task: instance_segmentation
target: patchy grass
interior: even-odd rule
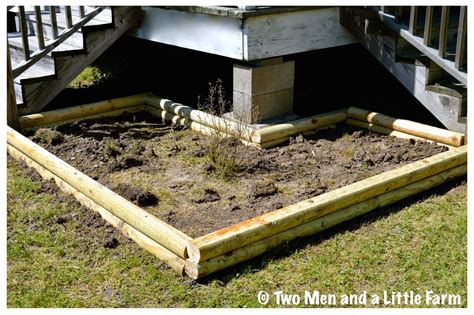
[[[69,83],[69,87],[77,89],[82,88],[86,88],[95,85],[99,84],[111,78],[111,73],[107,72],[96,66],[91,66],[86,67],[74,80]]]
[[[197,282],[175,276],[167,266],[132,242],[112,231],[119,242],[116,248],[103,247],[107,226],[96,228],[86,218],[92,212],[71,201],[59,201],[58,196],[43,191],[41,183],[26,177],[15,163],[8,161],[8,260],[7,299],[8,307],[259,307],[256,296],[260,290],[303,294],[305,290],[318,290],[324,293],[376,293],[413,290],[423,294],[427,290],[443,293],[454,293],[462,295],[462,306],[467,306],[467,184],[462,181],[446,185],[430,193],[372,213],[312,237],[293,241],[248,262],[221,272],[202,281]],[[276,306],[274,298],[267,306]]]

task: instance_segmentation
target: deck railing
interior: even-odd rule
[[[57,6],[49,6],[50,20],[51,38],[45,43],[44,26],[42,20],[41,6],[34,6],[35,23],[35,29],[31,29],[27,20],[27,14],[24,6],[18,6],[18,15],[20,30],[22,41],[22,46],[24,61],[12,66],[13,79],[17,77],[53,50],[79,30],[102,11],[106,7],[95,7],[87,13],[84,6],[79,6],[79,13],[80,21],[73,22],[71,6],[65,6],[62,13],[56,11]],[[57,14],[63,14],[65,15],[66,25],[64,29],[58,33]],[[31,53],[30,49],[29,40],[30,34],[34,34],[37,40],[38,45],[38,49]]]
[[[398,32],[406,40],[423,54],[428,57],[446,71],[463,84],[467,84],[467,58],[466,54],[467,40],[467,6],[462,6],[380,6],[371,8],[378,13],[382,21],[391,28]]]

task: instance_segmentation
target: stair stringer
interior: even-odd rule
[[[29,114],[39,112],[71,82],[83,69],[89,65],[95,60],[120,37],[137,24],[141,16],[141,7],[113,7],[113,23],[108,27],[101,26],[97,27],[92,26],[83,28],[84,45],[83,49],[85,53],[79,54],[70,54],[63,52],[57,54],[53,54],[55,68],[56,78],[51,80],[44,81],[31,87],[23,86],[25,107],[19,109],[20,114]]]
[[[397,37],[392,35],[369,34],[364,31],[365,20],[359,16],[351,14],[346,8],[341,8],[341,24],[346,27],[373,56],[407,89],[447,128],[454,131],[466,133],[466,125],[461,118],[463,111],[463,99],[455,96],[446,95],[426,90],[426,87],[429,83],[429,69],[422,64],[418,63],[396,62]]]

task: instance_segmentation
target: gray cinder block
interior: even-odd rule
[[[235,64],[233,72],[233,108],[235,117],[247,123],[255,123],[256,121],[269,119],[293,113],[294,89],[294,61],[278,62],[265,62],[255,65],[241,65]]]

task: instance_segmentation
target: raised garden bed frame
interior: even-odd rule
[[[194,280],[262,254],[267,250],[292,239],[313,234],[380,207],[385,206],[463,175],[467,174],[467,146],[465,142],[465,135],[411,121],[398,119],[356,108],[350,108],[257,129],[252,126],[214,116],[151,94],[141,94],[19,117],[20,129],[54,126],[79,120],[119,115],[145,110],[175,124],[185,125],[196,131],[206,134],[218,131],[223,136],[238,136],[245,144],[266,148],[287,141],[290,136],[328,127],[338,123],[344,123],[376,132],[403,138],[424,139],[448,146],[449,150],[326,193],[250,219],[194,239],[125,199],[73,167],[11,128],[7,127],[7,148],[10,155],[37,170],[45,180],[53,179],[60,189],[73,196],[83,205],[99,213],[103,218],[141,246],[165,262],[179,275],[186,274]]]

